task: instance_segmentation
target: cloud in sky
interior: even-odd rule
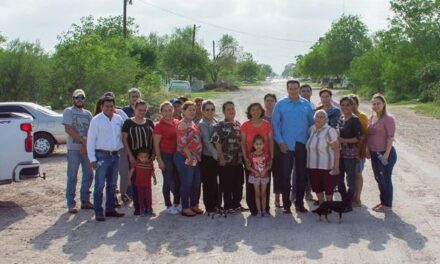
[[[170,34],[176,28],[195,24],[201,27],[197,29],[197,39],[203,43],[208,51],[212,51],[212,40],[218,40],[224,34],[232,34],[245,49],[253,54],[255,59],[262,63],[271,64],[275,72],[280,73],[286,64],[294,61],[294,56],[305,53],[315,41],[331,28],[331,23],[339,18],[343,13],[359,15],[372,32],[387,28],[387,18],[392,15],[387,0],[372,0],[368,1],[352,0],[279,0],[191,0],[187,1],[167,0],[133,0],[133,5],[128,7],[128,15],[134,18],[139,27],[140,33],[146,35],[152,31],[161,34]],[[0,1],[0,33],[10,39],[19,38],[23,40],[34,41],[38,39],[46,50],[51,51],[57,42],[57,35],[67,30],[72,23],[78,23],[81,17],[91,15],[95,17],[121,14],[123,0],[77,0],[73,1],[61,0],[23,0],[21,1]],[[272,38],[278,38],[304,41],[300,42],[276,40]],[[212,25],[247,33],[241,34],[223,29]]]

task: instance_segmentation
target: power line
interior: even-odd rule
[[[316,41],[303,40],[293,39],[283,38],[271,36],[256,34],[248,32],[233,29],[207,22],[178,13],[164,8],[150,2],[143,0],[138,0],[141,2],[148,5],[167,13],[193,21],[209,26],[221,29],[225,31],[233,32],[239,34],[251,36],[256,38],[269,39],[281,41],[291,42],[304,43],[313,43]]]

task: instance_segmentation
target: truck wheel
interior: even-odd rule
[[[48,156],[53,152],[55,144],[53,137],[51,135],[44,133],[39,133],[35,135],[34,136],[34,143],[33,147],[34,157],[39,158],[44,158]]]

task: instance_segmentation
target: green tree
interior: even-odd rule
[[[31,101],[43,103],[47,103],[52,96],[50,92],[50,85],[51,63],[48,55],[38,43],[23,42],[17,39],[8,43],[5,50],[0,53],[0,101],[10,100],[25,101]]]
[[[258,63],[254,61],[252,54],[246,52],[243,56],[242,60],[238,63],[236,74],[237,74],[239,80],[248,82],[252,82],[257,80],[259,72],[259,67]]]
[[[162,52],[161,65],[166,74],[167,77],[176,77],[186,79],[191,75],[201,80],[205,79],[207,75],[209,62],[208,53],[199,43],[195,42],[193,49],[192,44],[192,27],[187,27],[182,29],[176,29],[174,33],[169,37]]]
[[[237,64],[237,56],[240,51],[240,47],[238,43],[232,36],[225,34],[221,38],[217,43],[217,53],[213,59],[210,66],[210,77],[213,82],[218,82],[219,77],[226,78],[230,78],[233,74],[235,68]]]
[[[54,72],[53,70],[52,86],[56,93],[60,95],[60,99],[56,107],[62,107],[69,102],[71,92],[75,89],[80,88],[85,90],[89,98],[95,99],[102,95],[105,91],[113,91],[117,95],[126,93],[127,88],[135,85],[140,72],[140,63],[138,58],[130,55],[130,47],[129,42],[124,39],[122,35],[122,27],[120,21],[120,17],[99,18],[96,23],[92,17],[86,17],[81,20],[81,25],[72,25],[69,31],[58,37],[60,41],[56,48],[53,58]],[[133,25],[129,23],[129,32],[134,32]]]

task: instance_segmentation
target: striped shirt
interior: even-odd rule
[[[321,129],[317,130],[314,124],[309,130],[310,135],[308,140],[306,144],[307,152],[307,168],[314,169],[332,170],[334,163],[334,152],[330,144],[333,143],[338,139],[337,131],[326,123]]]

